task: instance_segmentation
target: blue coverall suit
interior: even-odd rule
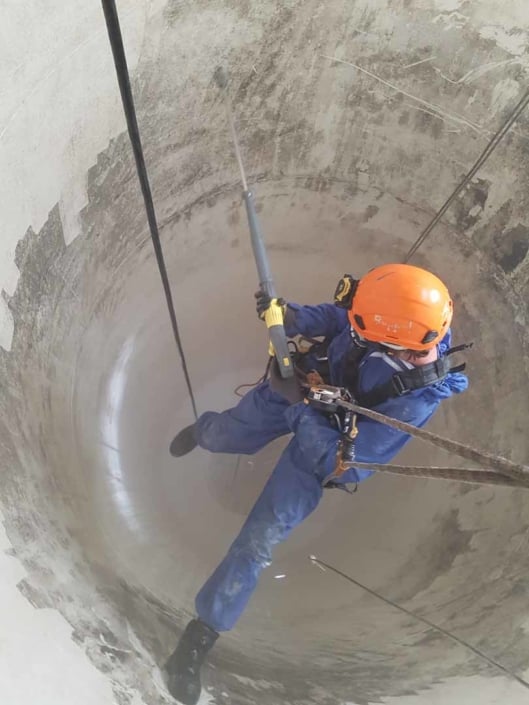
[[[273,546],[286,539],[292,530],[316,508],[322,496],[322,482],[333,472],[340,435],[327,416],[302,402],[291,405],[264,381],[244,396],[237,406],[221,413],[207,412],[200,416],[197,426],[198,445],[210,451],[238,454],[253,454],[278,437],[291,433],[293,437],[282,454],[266,485],[227,554],[197,595],[196,607],[199,618],[217,631],[231,630],[243,612],[256,586],[261,571],[270,564]],[[332,340],[328,349],[331,384],[343,387],[343,370],[346,354],[353,343],[347,311],[330,304],[306,307],[288,303],[289,311],[286,322],[286,333],[290,338],[298,334],[314,337],[324,336]],[[450,373],[445,379],[433,385],[381,403],[375,410],[419,427],[427,423],[442,400],[468,388],[467,377],[459,373]],[[355,456],[359,462],[388,463],[409,440],[409,435],[368,419],[359,417]],[[395,372],[412,366],[369,345],[360,366],[358,384],[361,393],[365,393],[389,379]],[[359,483],[371,476],[372,471],[351,469],[340,477],[340,482]],[[438,346],[439,356],[444,355],[450,346],[450,331]]]

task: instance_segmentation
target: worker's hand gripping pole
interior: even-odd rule
[[[266,293],[271,299],[270,305],[264,314],[264,320],[268,329],[270,341],[270,355],[275,355],[277,360],[280,372],[282,378],[293,377],[294,371],[290,356],[283,320],[283,309],[278,303],[274,284],[270,270],[265,246],[256,212],[252,194],[249,190],[244,190],[243,195],[246,207],[253,251],[259,278],[260,289]]]
[[[277,302],[275,289],[269,266],[267,254],[251,191],[249,191],[237,135],[231,103],[227,88],[228,82],[227,75],[223,68],[219,67],[214,74],[214,79],[224,95],[229,122],[236,156],[240,171],[243,188],[243,197],[246,207],[253,251],[259,277],[260,288],[272,299],[269,308],[265,311],[264,318],[268,330],[270,342],[270,356],[275,354],[281,376],[285,379],[294,376],[294,370],[289,352],[286,334],[284,329],[282,308]]]

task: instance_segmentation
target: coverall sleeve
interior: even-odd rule
[[[311,337],[334,337],[340,333],[348,324],[347,311],[332,304],[326,303],[318,305],[311,305],[303,306],[293,303],[288,303],[285,318],[285,330],[288,337],[293,337],[297,335],[305,335]]]
[[[285,413],[289,426],[295,435],[306,462],[322,481],[335,470],[336,456],[340,435],[325,415],[302,402],[288,408]],[[359,462],[388,463],[403,447],[411,439],[410,435],[366,418],[359,417],[357,423],[359,432],[355,443],[356,458]],[[406,399],[402,398],[390,400],[378,406],[377,410],[386,415],[412,424],[419,427],[427,423],[437,407],[438,403],[426,403],[422,398],[409,395]],[[340,482],[359,483],[371,476],[373,471],[352,468],[341,476]]]

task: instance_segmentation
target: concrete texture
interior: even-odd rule
[[[24,11],[8,2],[1,32],[5,91],[0,119],[2,229],[0,267],[0,459],[4,524],[11,546],[0,584],[8,627],[1,638],[0,692],[3,702],[18,703],[47,687],[50,702],[61,703],[55,671],[64,669],[65,699],[76,685],[85,703],[169,703],[157,672],[193,610],[194,593],[219,560],[271,470],[280,446],[270,447],[254,458],[209,455],[201,450],[178,462],[168,456],[168,443],[177,429],[190,421],[190,407],[169,326],[123,120],[100,7],[53,2]],[[258,378],[264,364],[265,334],[253,311],[254,272],[224,110],[211,78],[217,64],[228,65],[244,155],[257,198],[279,290],[288,299],[307,303],[330,299],[338,275],[400,258],[475,159],[527,86],[529,16],[525,4],[447,0],[246,2],[239,0],[134,3],[119,2],[146,155],[185,348],[200,410],[233,404],[236,385]],[[318,511],[281,547],[237,629],[220,640],[207,673],[205,702],[417,705],[454,702],[464,705],[529,702],[529,690],[473,653],[309,562],[311,553],[463,639],[518,676],[529,680],[527,547],[529,514],[524,494],[517,491],[376,476],[353,497],[330,491]],[[477,343],[469,358],[472,390],[442,407],[431,429],[527,462],[529,222],[527,217],[529,133],[526,114],[413,261],[432,268],[448,282],[456,301],[455,339]],[[440,463],[448,458],[415,442],[402,455],[401,461]],[[30,660],[34,677],[25,681],[16,652]],[[42,627],[43,615],[53,615],[54,628]]]

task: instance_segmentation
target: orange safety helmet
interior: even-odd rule
[[[348,314],[353,329],[362,337],[369,341],[378,342],[391,348],[426,351],[434,347],[445,335],[450,325],[453,314],[453,304],[447,288],[437,276],[421,268],[404,264],[389,264],[374,268],[359,281]]]

